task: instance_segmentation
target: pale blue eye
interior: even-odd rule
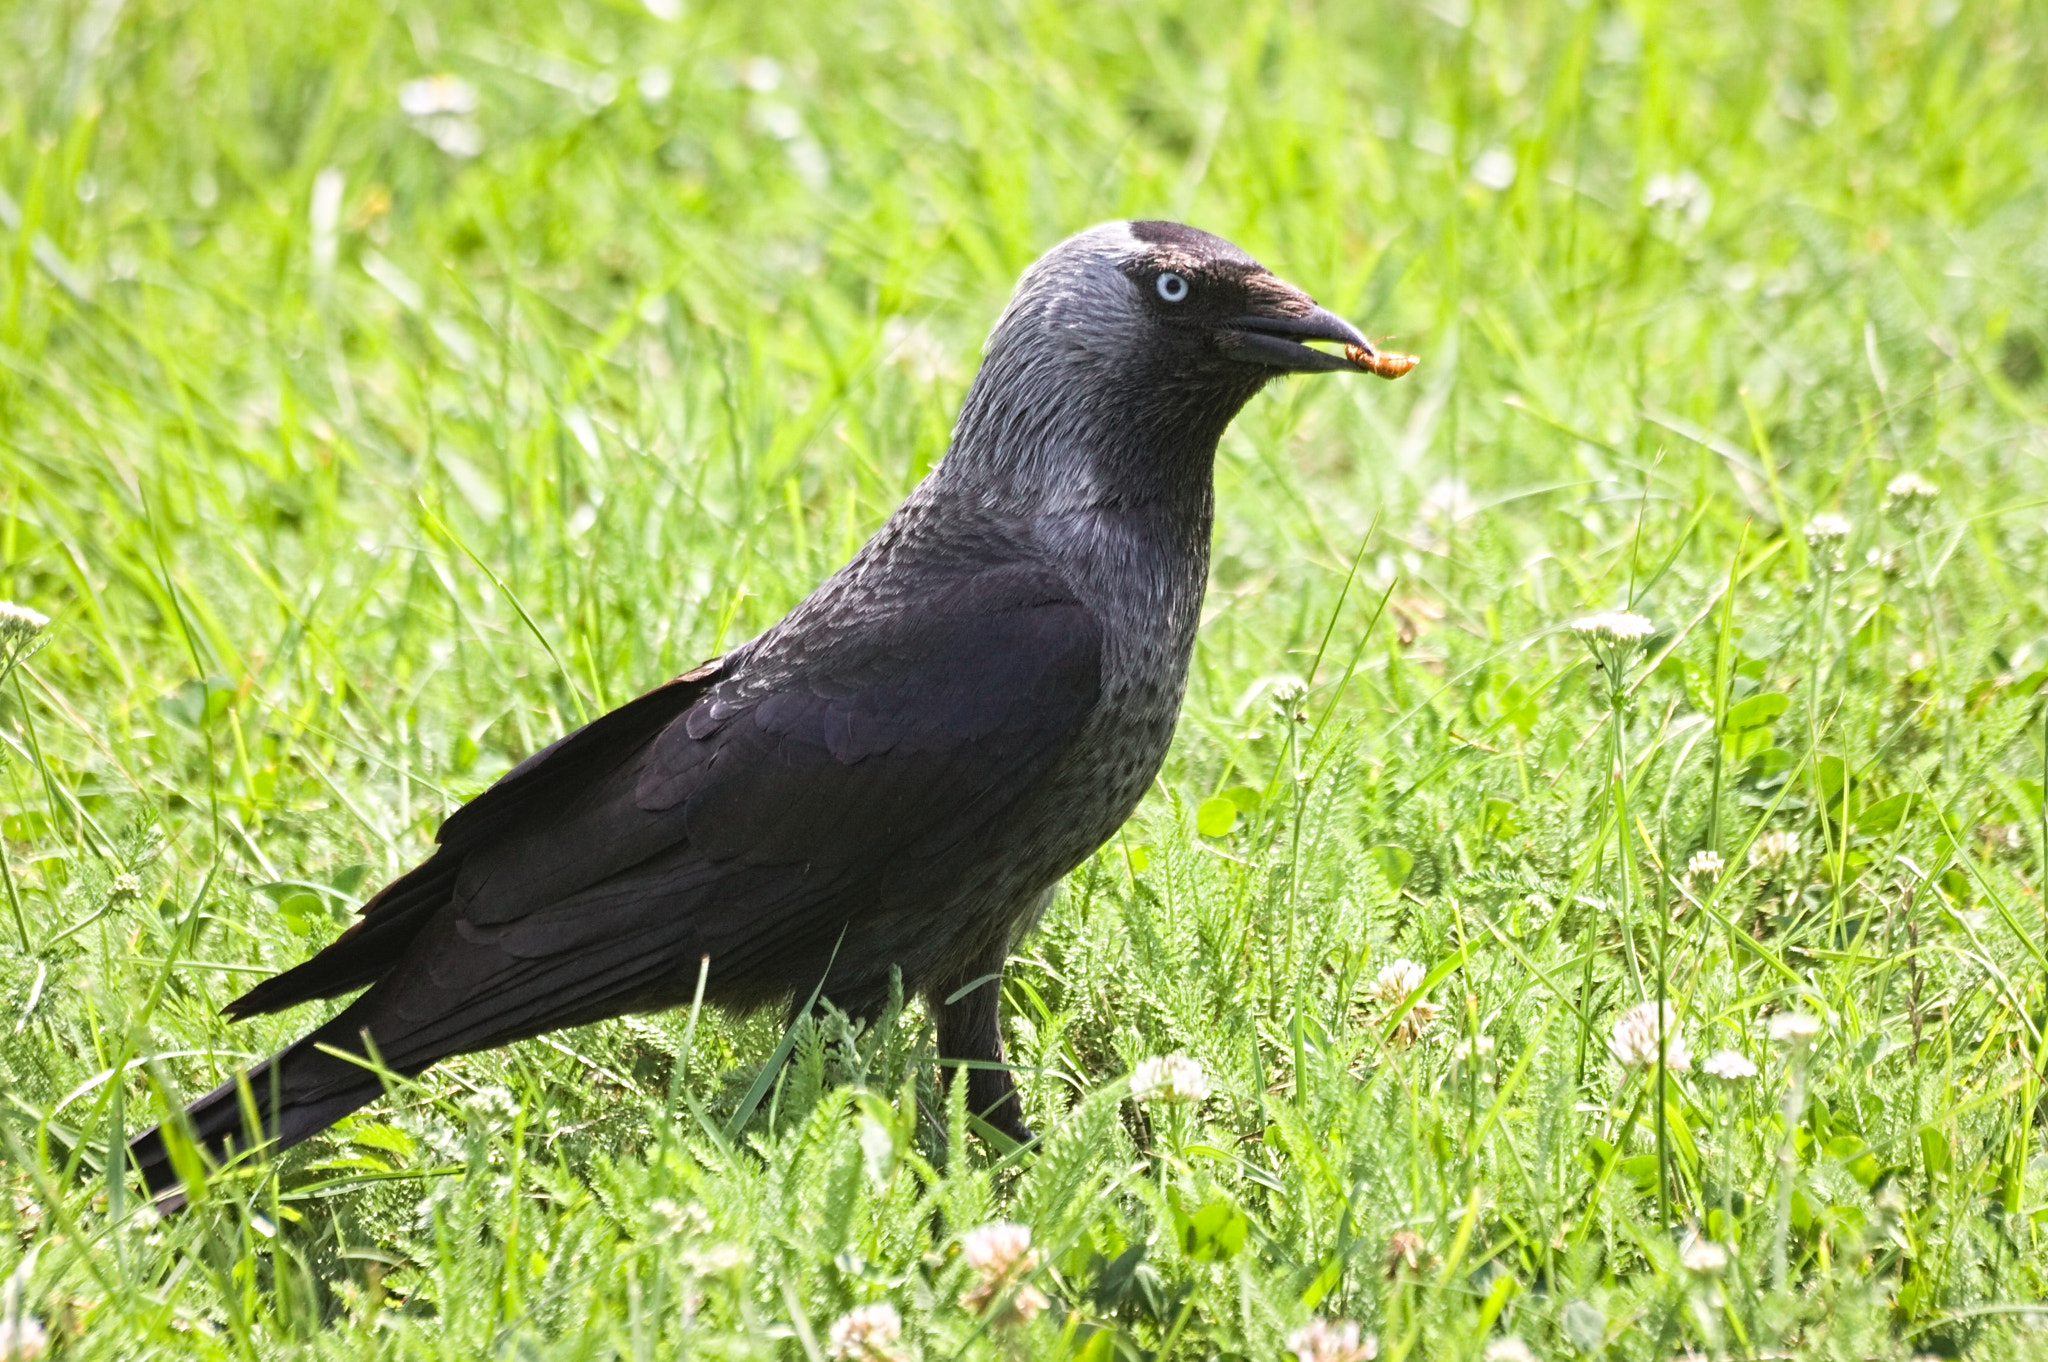
[[[1161,298],[1170,303],[1179,303],[1187,298],[1189,291],[1189,283],[1183,276],[1170,271],[1161,273],[1156,279],[1156,290]]]

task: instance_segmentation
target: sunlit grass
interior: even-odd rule
[[[64,1356],[826,1357],[856,1304],[893,1306],[905,1356],[1279,1357],[1309,1321],[1356,1322],[1387,1358],[1551,1357],[2045,1355],[2044,919],[2048,263],[2043,15],[2028,6],[929,5],[22,4],[0,10],[0,596],[52,617],[0,694],[0,1118],[1,1328],[39,1326]],[[769,624],[851,551],[939,455],[984,333],[1024,264],[1070,230],[1125,213],[1181,217],[1222,233],[1424,363],[1403,381],[1294,380],[1255,401],[1224,444],[1213,586],[1185,715],[1158,791],[1018,951],[1005,1008],[1041,1150],[994,1151],[944,1104],[918,1008],[858,1036],[829,1016],[798,1028],[788,1068],[747,1104],[783,1033],[775,1016],[634,1018],[444,1065],[282,1161],[216,1177],[188,1216],[158,1223],[104,1152],[324,1012],[226,1025],[219,1004],[325,941],[457,803],[552,736]],[[1593,657],[1572,622],[1626,609],[1655,627],[1627,656]],[[968,1260],[960,1236],[997,1218],[1028,1226],[1037,1259]],[[1160,1084],[1143,1059],[1198,1060],[1208,1096]]]

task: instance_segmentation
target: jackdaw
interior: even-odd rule
[[[1413,360],[1378,352],[1358,330],[1221,238],[1171,222],[1105,223],[1064,241],[1028,269],[994,329],[943,459],[857,554],[771,629],[541,749],[444,821],[432,856],[374,896],[355,924],[311,959],[260,984],[225,1008],[236,1019],[364,990],[327,1023],[187,1108],[190,1134],[217,1159],[249,1140],[241,1092],[276,1148],[305,1139],[382,1094],[381,1080],[354,1055],[411,1076],[442,1059],[601,1019],[689,1004],[708,956],[707,999],[741,1009],[822,993],[852,1017],[872,1016],[887,1003],[893,970],[928,1002],[942,1060],[963,1062],[970,1108],[1016,1140],[1030,1139],[1000,1041],[1000,974],[1014,941],[1037,920],[1056,885],[1124,823],[1162,763],[1181,703],[1207,575],[1217,442],[1238,410],[1277,375],[1350,369],[1395,376]],[[148,1187],[172,1200],[178,1180],[159,1126],[131,1146]]]

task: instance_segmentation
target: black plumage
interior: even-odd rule
[[[335,943],[228,1005],[237,1018],[364,989],[332,1019],[246,1075],[264,1138],[286,1146],[379,1096],[380,1081],[351,1054],[411,1075],[441,1059],[596,1019],[687,1003],[708,956],[708,998],[743,1009],[822,991],[854,1016],[880,1009],[894,969],[929,1001],[945,1059],[1002,1063],[995,975],[1058,881],[1117,829],[1160,766],[1178,710],[1206,576],[1214,448],[1230,418],[1276,374],[1365,367],[1366,338],[1222,240],[1172,223],[1110,223],[1068,240],[1031,268],[996,328],[944,460],[854,558],[770,631],[585,726],[528,759],[443,823],[434,855],[384,889]],[[191,1132],[217,1158],[247,1141],[247,1113],[232,1081],[187,1109]],[[980,1066],[966,1071],[970,1105],[1012,1136],[1028,1137],[1008,1073]],[[131,1147],[150,1188],[176,1187],[160,1129]],[[1349,359],[1302,344],[1311,339],[1354,347]]]

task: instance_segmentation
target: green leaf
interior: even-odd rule
[[[1881,833],[1895,830],[1912,809],[1919,797],[1914,794],[1907,793],[1890,796],[1863,809],[1855,816],[1857,829],[1864,832]]]
[[[1765,727],[1786,710],[1790,697],[1780,693],[1765,693],[1753,696],[1730,707],[1724,718],[1723,731],[1730,734],[1744,730]]]
[[[1403,886],[1412,872],[1415,864],[1413,853],[1398,845],[1384,844],[1370,848],[1367,853],[1377,864],[1390,888],[1397,890]]]
[[[1219,1199],[1206,1204],[1192,1213],[1184,1213],[1177,1204],[1172,1207],[1178,1241],[1184,1254],[1194,1261],[1211,1262],[1227,1260],[1241,1251],[1250,1225],[1244,1214],[1228,1201]]]
[[[1483,835],[1493,839],[1504,839],[1512,837],[1522,830],[1517,806],[1513,801],[1495,796],[1486,798],[1482,805],[1481,823]]]
[[[1819,758],[1814,764],[1817,782],[1824,795],[1832,802],[1850,777],[1846,764],[1839,756],[1826,755]]]
[[[1923,1126],[1918,1133],[1925,1166],[1930,1177],[1947,1171],[1952,1164],[1948,1142],[1942,1132],[1932,1126]]]
[[[1730,732],[1724,739],[1724,747],[1731,763],[1740,764],[1761,753],[1771,750],[1772,739],[1770,729],[1765,726]]]
[[[0,831],[10,840],[25,842],[39,841],[49,835],[52,825],[47,815],[40,810],[31,810],[9,816],[0,822]]]
[[[1110,1362],[1117,1356],[1115,1345],[1118,1331],[1113,1328],[1101,1327],[1095,1329],[1076,1352],[1072,1354],[1076,1362]]]
[[[1198,832],[1204,837],[1219,838],[1227,835],[1235,828],[1239,815],[1239,807],[1231,799],[1221,796],[1215,796],[1203,801],[1197,809],[1196,823]]]
[[[1243,814],[1250,815],[1257,813],[1263,806],[1264,800],[1260,791],[1248,785],[1241,784],[1224,790],[1219,797],[1228,800]]]
[[[296,936],[308,936],[319,922],[328,916],[323,902],[317,895],[303,891],[289,894],[278,903],[278,911],[290,931]]]

